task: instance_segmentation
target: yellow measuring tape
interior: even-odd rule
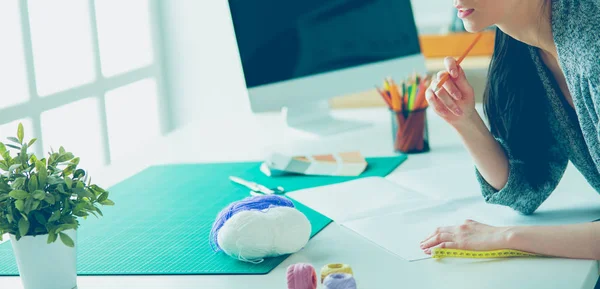
[[[447,258],[498,258],[521,257],[541,257],[541,255],[515,250],[509,249],[505,249],[489,251],[475,251],[455,249],[437,248],[433,248],[431,256],[436,259]]]

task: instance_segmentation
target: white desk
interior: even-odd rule
[[[593,288],[598,276],[598,266],[597,261],[557,259],[467,260],[426,260],[410,263],[393,255],[345,228],[332,224],[312,239],[305,249],[289,258],[268,275],[240,276],[109,276],[79,277],[78,284],[81,289],[104,288],[209,288],[214,289],[247,288],[286,289],[285,274],[288,265],[299,262],[310,262],[318,269],[327,263],[342,262],[350,264],[354,269],[359,287],[363,289],[400,288]],[[320,141],[313,137],[286,129],[278,115],[249,116],[225,122],[211,121],[212,127],[189,126],[148,145],[137,157],[113,165],[110,169],[92,172],[95,182],[108,187],[152,164],[196,162],[261,160],[272,150],[297,153],[314,153],[360,149],[366,156],[379,156],[392,155],[389,114],[383,109],[363,109],[336,112],[338,116],[364,120],[373,123],[372,127],[357,131],[337,135]],[[429,115],[432,153],[412,156],[387,178],[401,182],[403,186],[419,191],[433,191],[459,195],[474,190],[470,157],[463,148],[458,137],[453,130],[434,114]],[[571,169],[561,186],[581,188],[582,195],[591,199],[598,196],[585,183],[582,177]],[[434,174],[444,168],[452,183],[435,183],[436,175],[432,175],[427,179],[414,179],[416,175]],[[21,288],[19,277],[0,278],[0,288]]]

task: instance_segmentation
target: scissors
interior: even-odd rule
[[[253,182],[247,181],[238,177],[232,176],[228,178],[233,182],[246,187],[250,189],[252,195],[262,194],[267,195],[276,194],[278,195],[286,193],[283,187],[279,186],[275,188],[267,188],[266,186]]]

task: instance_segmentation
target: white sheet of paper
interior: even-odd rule
[[[308,189],[290,193],[289,196],[314,209],[392,253],[411,262],[429,258],[420,248],[420,242],[435,231],[437,227],[461,225],[467,218],[493,226],[552,225],[578,223],[600,219],[600,198],[592,198],[586,194],[566,190],[554,192],[534,214],[527,216],[521,214],[506,206],[487,204],[481,195],[458,191],[461,181],[446,182],[458,185],[449,188],[449,196],[444,198],[444,192],[435,193],[433,188],[441,185],[428,185],[419,182],[418,171],[403,180],[410,180],[410,190],[396,183],[399,179],[389,180],[378,177],[365,178],[338,184]],[[426,190],[426,194],[421,194],[414,191],[415,187]],[[473,187],[469,183],[466,188]]]
[[[430,258],[420,247],[420,242],[434,232],[435,228],[442,226],[453,226],[462,224],[467,217],[467,212],[459,209],[453,205],[449,205],[439,202],[428,207],[413,211],[385,215],[345,222],[342,225],[354,231],[376,244],[394,254],[408,261],[415,261]]]
[[[406,171],[399,174],[391,175],[388,179],[393,182],[399,184],[409,190],[421,193],[431,198],[444,199],[448,199],[470,197],[476,196],[482,198],[480,186],[475,176],[475,171],[473,166],[463,166],[439,167]],[[430,180],[434,177],[435,181],[423,181]]]
[[[289,193],[288,196],[306,205],[337,222],[342,223],[345,221],[388,213],[402,211],[425,205],[429,199],[421,194],[409,191],[394,183],[380,177],[369,177],[337,184],[301,190]]]

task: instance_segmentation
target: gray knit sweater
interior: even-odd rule
[[[575,111],[570,107],[551,73],[543,62],[537,48],[530,47],[530,51],[547,95],[547,114],[548,124],[554,137],[551,143],[539,143],[540,149],[547,149],[551,157],[547,160],[550,170],[542,185],[532,185],[524,175],[524,162],[511,155],[511,150],[502,139],[496,138],[505,150],[509,159],[509,175],[507,184],[499,191],[490,186],[477,170],[477,177],[482,187],[482,193],[486,202],[508,206],[524,214],[531,214],[544,202],[556,187],[563,175],[569,160],[582,173],[592,187],[600,193],[600,126],[599,122],[600,108],[600,0],[552,0],[552,25],[554,41],[558,51],[559,61],[565,75],[570,93],[573,99]]]

